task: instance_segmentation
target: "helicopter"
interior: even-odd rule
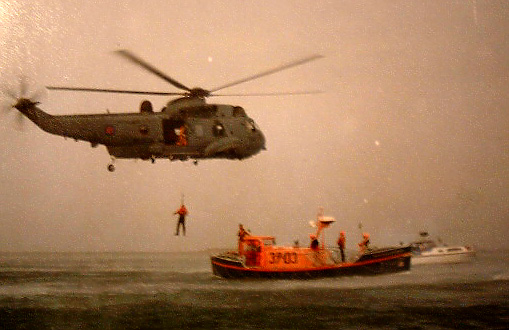
[[[57,86],[46,86],[47,90],[61,91],[90,92],[169,96],[181,96],[170,101],[158,112],[154,112],[151,101],[143,100],[137,113],[113,113],[78,115],[51,115],[38,108],[39,103],[23,95],[17,98],[14,107],[43,130],[52,134],[90,142],[92,147],[105,146],[111,158],[111,162],[106,167],[112,173],[115,169],[115,159],[135,159],[150,160],[153,164],[157,158],[166,158],[172,161],[193,159],[195,165],[202,159],[236,159],[241,160],[252,156],[265,149],[265,136],[253,119],[249,117],[241,106],[222,104],[207,104],[205,98],[213,96],[244,96],[240,94],[216,94],[217,91],[265,76],[321,58],[321,55],[314,55],[208,90],[198,87],[190,88],[167,75],[128,50],[116,50],[116,54],[164,80],[183,92],[160,92]],[[243,95],[250,96],[304,94],[317,93],[317,90],[308,92],[249,94]]]

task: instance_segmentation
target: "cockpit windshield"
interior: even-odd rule
[[[233,117],[246,117],[246,114],[243,108],[239,106],[235,106],[233,107],[233,111],[232,113]]]
[[[248,119],[247,121],[246,119],[245,125],[247,129],[253,132],[257,131],[258,129],[257,125],[256,124],[252,119]]]

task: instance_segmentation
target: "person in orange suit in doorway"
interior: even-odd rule
[[[187,146],[188,142],[187,141],[187,136],[186,127],[183,125],[182,125],[179,130],[178,140],[176,145],[179,146]]]

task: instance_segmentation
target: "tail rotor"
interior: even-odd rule
[[[36,85],[30,82],[26,76],[20,76],[19,83],[14,86],[4,86],[0,91],[1,102],[0,105],[2,112],[2,114],[6,114],[17,108],[16,118],[14,126],[18,131],[22,131],[24,127],[24,118],[23,111],[39,103],[39,101],[46,96],[46,88],[30,88]]]

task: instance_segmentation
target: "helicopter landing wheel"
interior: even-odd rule
[[[156,157],[155,156],[151,156],[150,160],[151,158],[151,163],[154,164],[156,160]]]
[[[193,163],[196,167],[198,164],[198,160],[194,160]]]
[[[115,167],[114,163],[115,161],[115,157],[111,156],[111,163],[108,164],[107,168],[109,172],[113,172],[115,171]]]

